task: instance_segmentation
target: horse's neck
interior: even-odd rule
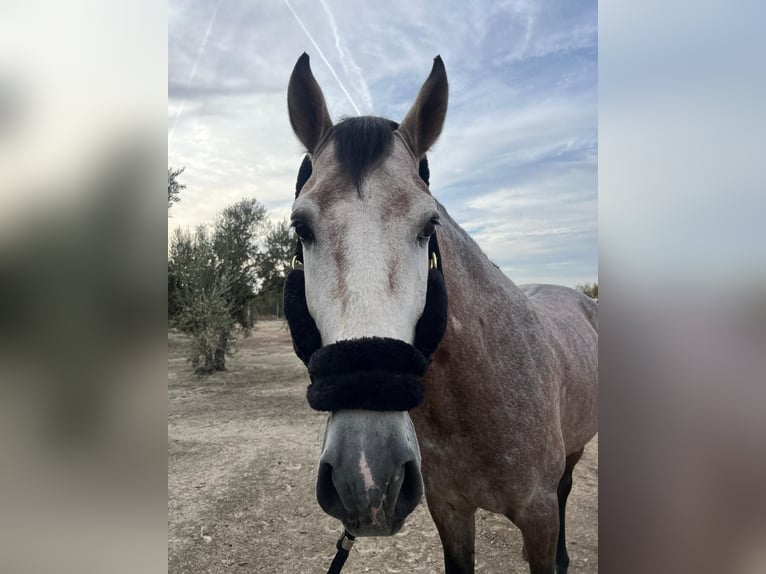
[[[448,289],[449,315],[460,322],[483,315],[493,322],[502,321],[509,325],[520,320],[526,320],[531,313],[527,297],[482,251],[473,239],[449,215],[440,204],[442,226],[437,230],[442,258],[442,263]]]
[[[539,322],[526,295],[493,264],[464,230],[448,216],[444,208],[440,206],[442,226],[437,231],[448,300],[448,319],[446,332],[433,358],[429,374],[439,392],[430,394],[427,408],[415,411],[414,420],[420,434],[453,423],[452,415],[468,419],[482,416],[477,406],[489,402],[499,405],[507,404],[507,384],[509,373],[520,368],[528,371],[533,362],[529,355],[529,336],[538,330],[533,327]],[[440,440],[437,432],[429,436],[436,440]],[[475,406],[465,409],[467,402]]]

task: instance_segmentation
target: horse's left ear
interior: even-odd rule
[[[413,151],[418,158],[423,156],[436,141],[440,135],[446,115],[448,100],[448,83],[445,68],[441,57],[437,56],[434,60],[433,66],[429,76],[421,88],[415,102],[400,125],[399,130],[405,136]]]

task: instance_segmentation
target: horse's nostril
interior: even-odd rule
[[[418,464],[414,461],[409,461],[403,465],[402,470],[404,476],[394,510],[395,519],[402,520],[416,508],[420,501],[422,496],[423,490],[422,478]]]
[[[328,463],[322,462],[319,467],[316,488],[317,499],[321,508],[329,515],[339,519],[346,519],[346,513],[332,479],[333,467]]]

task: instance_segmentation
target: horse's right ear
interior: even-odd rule
[[[421,88],[415,102],[400,125],[399,130],[405,137],[416,157],[421,158],[437,140],[442,130],[447,111],[448,95],[448,83],[445,68],[440,56],[437,56],[434,61],[431,73]]]
[[[308,54],[303,53],[296,63],[290,78],[288,88],[288,108],[290,121],[295,134],[312,155],[325,134],[332,128],[332,122],[329,115],[322,92],[311,71]]]

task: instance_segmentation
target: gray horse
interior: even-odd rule
[[[293,69],[287,92],[291,126],[311,157],[312,171],[295,202],[291,219],[302,244],[305,279],[305,301],[321,338],[321,346],[376,337],[413,344],[416,326],[426,306],[431,236],[437,233],[448,300],[446,330],[422,380],[424,395],[419,405],[409,411],[342,409],[329,414],[317,481],[317,496],[321,507],[357,536],[393,535],[420,501],[424,484],[428,507],[442,540],[447,574],[474,572],[475,513],[478,507],[507,516],[522,532],[526,557],[533,573],[567,572],[568,564],[564,530],[565,504],[572,485],[572,471],[597,428],[597,305],[573,289],[549,285],[516,286],[497,268],[429,192],[422,173],[422,160],[442,130],[447,108],[448,82],[440,57],[400,126],[383,118],[351,118],[334,125],[305,53]]]

